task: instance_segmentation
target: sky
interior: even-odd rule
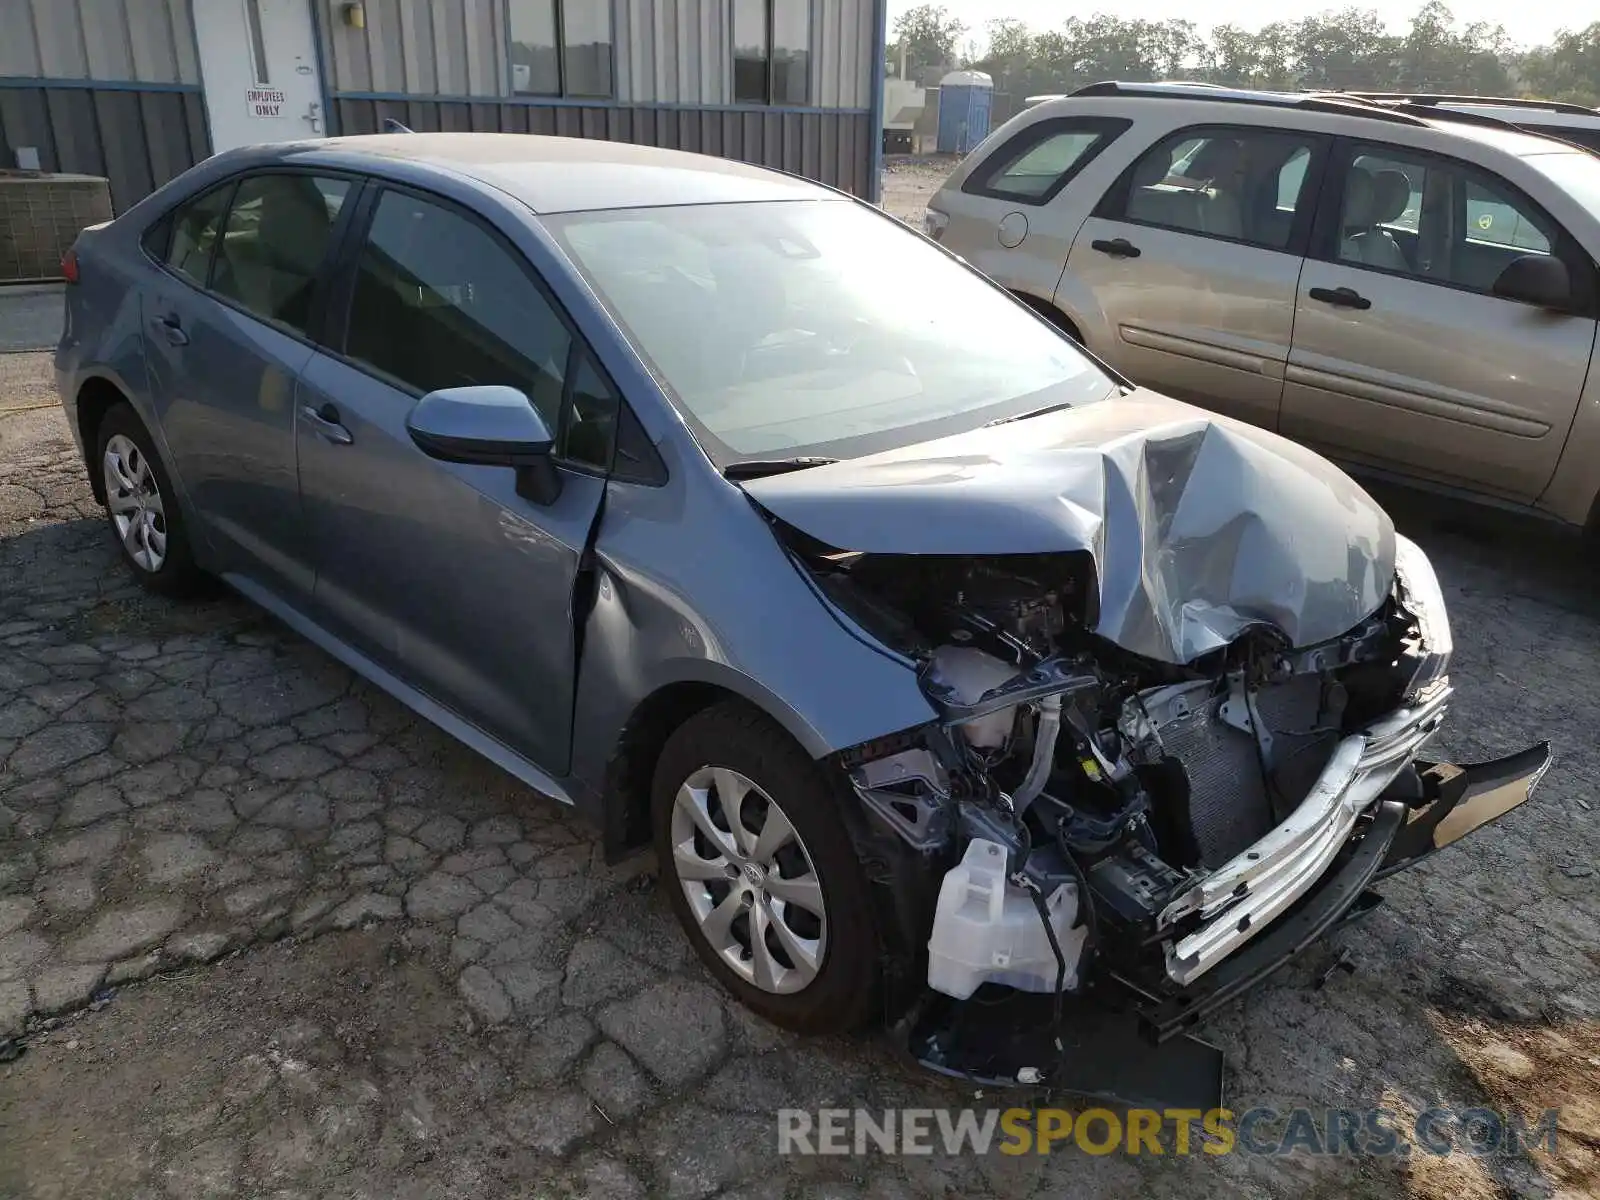
[[[1176,18],[1193,20],[1203,30],[1219,24],[1234,23],[1253,30],[1276,20],[1292,20],[1334,9],[1363,7],[1389,13],[1391,30],[1402,33],[1423,1],[1367,0],[1214,0],[1199,6],[1192,0],[1091,0],[1075,3],[1062,0],[936,0],[970,28],[967,37],[980,36],[990,19],[1017,18],[1038,29],[1056,28],[1070,15],[1087,16],[1096,12],[1111,12],[1127,19],[1162,20]],[[1580,27],[1588,23],[1588,17],[1566,4],[1531,5],[1510,0],[1445,0],[1460,24],[1481,20],[1506,25],[1514,40],[1526,44],[1545,42],[1562,26]],[[889,0],[890,30],[899,14],[915,6],[920,0]]]

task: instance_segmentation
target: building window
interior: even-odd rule
[[[732,0],[734,59],[734,101],[740,103],[803,106],[809,104],[810,30],[810,0]]]
[[[614,94],[612,17],[610,0],[509,0],[513,92],[521,94],[584,97],[610,97]]]

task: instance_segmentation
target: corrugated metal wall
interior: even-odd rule
[[[413,128],[495,129],[596,137],[696,150],[796,171],[864,196],[870,194],[872,0],[811,0],[811,108],[769,111],[732,105],[730,0],[568,0],[573,3],[615,3],[616,103],[546,104],[530,97],[510,98],[506,0],[364,0],[365,29],[352,29],[340,18],[340,0],[306,0],[316,8],[335,132],[373,131],[383,115],[394,115]],[[0,166],[12,166],[16,146],[36,146],[46,169],[107,175],[118,212],[209,153],[190,5],[237,0],[0,0],[0,78],[0,126]],[[484,103],[448,102],[459,97],[484,98]]]
[[[325,83],[329,91],[402,93],[429,96],[499,96],[509,92],[508,51],[505,40],[505,0],[364,0],[365,29],[352,29],[339,18],[337,7],[323,1],[322,22],[327,43],[325,58],[330,77]]]
[[[43,169],[108,177],[116,211],[120,212],[209,154],[209,141],[200,94],[195,91],[146,91],[84,87],[0,87],[0,163],[14,165],[16,147],[37,147]]]
[[[330,91],[460,97],[497,97],[511,95],[508,62],[506,0],[365,0],[366,28],[357,30],[342,23],[333,4],[324,13]],[[732,102],[730,0],[614,0],[617,100],[641,104],[728,104]],[[812,107],[866,110],[871,104],[872,0],[811,0]]]
[[[0,0],[0,76],[158,83],[199,83],[190,0]]]
[[[541,106],[527,103],[356,100],[346,99],[334,103],[341,132],[374,133],[388,116],[418,131],[444,130],[510,132],[590,137],[713,154],[796,172],[862,196],[868,195],[872,134],[869,114],[636,107]]]
[[[732,93],[729,6],[727,0],[618,0],[615,33],[619,99],[645,103],[728,104]]]

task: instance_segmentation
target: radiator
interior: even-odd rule
[[[1274,787],[1269,793],[1253,737],[1221,721],[1217,714],[1222,701],[1218,697],[1161,727],[1161,735],[1166,751],[1183,766],[1189,785],[1189,821],[1202,864],[1214,868],[1240,853],[1263,836],[1298,804],[1325,764],[1338,740],[1335,733],[1314,732],[1322,705],[1322,682],[1317,676],[1306,676],[1261,689],[1254,700],[1264,726],[1274,732],[1270,769]]]

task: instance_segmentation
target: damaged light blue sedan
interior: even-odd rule
[[[706,966],[745,1004],[784,1027],[815,1032],[886,1021],[917,1060],[953,1075],[1139,1098],[1208,1088],[1216,1065],[1189,1030],[1330,930],[1377,903],[1369,885],[1525,802],[1550,759],[1546,746],[1466,768],[1419,758],[1450,703],[1451,631],[1431,564],[1361,488],[1321,457],[1280,437],[1129,385],[1029,308],[926,239],[864,204],[797,178],[720,159],[596,141],[482,134],[398,134],[239,150],[213,158],[77,241],[66,262],[69,317],[56,360],[65,411],[126,564],[152,590],[175,595],[214,575],[534,788],[593,817],[615,856],[653,844],[667,897]]]

